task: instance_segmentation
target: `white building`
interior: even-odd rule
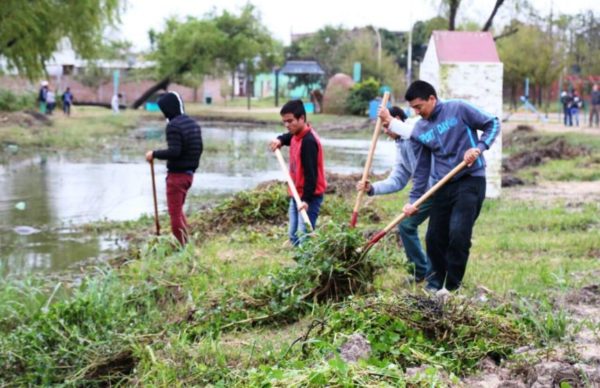
[[[503,65],[500,61],[492,35],[488,32],[440,31],[434,31],[430,39],[427,50],[420,68],[420,79],[431,83],[436,89],[441,99],[463,99],[477,106],[501,119],[502,111]],[[487,181],[486,196],[492,198],[500,197],[501,190],[501,175],[502,141],[500,134],[490,149],[485,152]]]

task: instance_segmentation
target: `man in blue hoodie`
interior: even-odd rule
[[[465,273],[471,245],[472,229],[481,209],[485,194],[486,183],[485,174],[485,161],[481,153],[489,148],[500,132],[499,120],[464,101],[456,100],[440,101],[432,84],[420,80],[412,83],[404,96],[416,113],[423,118],[416,124],[411,135],[411,140],[417,161],[409,203],[404,206],[403,210],[408,217],[416,214],[419,210],[412,204],[427,191],[430,176],[437,182],[464,160],[468,166],[460,172],[435,194],[430,212],[430,220],[426,236],[427,252],[432,264],[432,272],[428,279],[428,289],[434,291],[445,288],[451,292],[459,288]],[[477,135],[477,129],[483,132],[479,139]]]

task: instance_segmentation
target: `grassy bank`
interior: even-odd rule
[[[580,287],[598,283],[600,242],[600,204],[596,201],[554,199],[522,200],[507,189],[501,199],[486,200],[475,229],[470,259],[463,290],[444,304],[424,292],[419,285],[406,284],[406,260],[392,233],[377,245],[364,260],[354,254],[367,236],[385,226],[402,208],[408,192],[364,200],[357,232],[345,231],[354,201],[353,182],[336,181],[336,194],[327,195],[321,215],[319,233],[298,252],[286,244],[287,195],[281,183],[250,192],[239,193],[213,208],[191,214],[192,240],[183,250],[174,249],[170,236],[152,237],[153,219],[146,217],[132,222],[89,225],[88,232],[110,229],[130,235],[130,250],[74,283],[50,283],[42,278],[0,281],[0,386],[48,385],[233,386],[450,386],[477,372],[485,360],[515,362],[515,375],[524,374],[539,356],[534,353],[523,355],[515,350],[527,345],[548,356],[556,348],[571,348],[571,336],[585,327],[598,335],[600,326],[593,318],[576,323],[558,300]],[[556,144],[558,139],[582,152],[567,158],[546,157],[541,163],[526,165],[514,172],[525,179],[550,181],[567,177],[572,181],[597,180],[595,159],[600,151],[598,138],[571,134],[556,136],[533,132],[506,141],[508,157]],[[345,361],[349,341],[360,343],[367,339],[371,353],[356,363]],[[351,283],[345,275],[357,268],[360,282]],[[192,209],[202,206],[191,196]],[[357,294],[344,298],[349,287]],[[343,251],[346,261],[337,260]],[[573,363],[582,361],[570,354]]]
[[[306,266],[286,244],[285,218],[286,196],[281,184],[250,194],[240,194],[216,208],[192,215],[193,241],[183,251],[174,250],[168,237],[151,238],[152,220],[147,218],[126,225],[128,230],[138,230],[138,240],[121,259],[71,288],[32,280],[6,282],[0,290],[0,381],[7,385],[48,384],[206,385],[229,386],[351,385],[440,386],[458,383],[463,376],[474,373],[482,359],[523,358],[512,352],[524,344],[548,349],[565,341],[573,330],[568,316],[555,301],[558,296],[590,282],[590,275],[599,270],[600,231],[598,203],[525,202],[508,198],[487,201],[476,226],[470,263],[462,293],[443,306],[414,286],[405,285],[404,255],[396,248],[394,236],[389,236],[368,256],[377,267],[370,291],[347,300],[318,303],[296,299],[315,269],[314,263]],[[399,212],[406,194],[368,200],[358,231],[378,230]],[[347,224],[353,198],[330,195],[322,212],[321,232],[326,238],[331,225]],[[359,333],[369,341],[372,355],[357,363],[344,362],[341,350],[352,334]],[[407,369],[425,365],[418,374],[406,374]],[[270,296],[266,305],[258,302],[265,294]],[[481,286],[486,288],[486,298],[481,300]],[[444,310],[444,322],[435,319]]]

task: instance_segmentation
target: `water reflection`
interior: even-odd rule
[[[19,161],[18,156],[8,158],[6,163],[0,166],[0,276],[38,271],[57,271],[88,258],[96,258],[119,245],[111,236],[87,235],[75,230],[71,226],[98,220],[128,220],[153,211],[149,165],[143,161],[143,152],[152,140],[138,139],[139,150],[124,151],[116,147],[101,155],[85,158],[68,155],[42,155]],[[200,167],[195,176],[191,193],[200,196],[224,195],[253,187],[264,181],[282,178],[276,159],[267,149],[267,143],[281,132],[238,129],[203,128],[205,148]],[[369,147],[369,140],[343,139],[332,139],[325,137],[322,141],[326,158],[326,166],[329,171],[340,173],[361,172]],[[389,169],[394,159],[394,144],[388,141],[380,141],[373,165],[374,171],[378,173]],[[165,186],[166,169],[160,161],[155,168],[160,212],[166,211]],[[18,226],[26,226],[40,229],[39,233],[20,235],[13,229]]]

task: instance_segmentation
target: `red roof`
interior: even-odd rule
[[[500,62],[493,37],[490,32],[447,31],[434,31],[432,36],[434,41],[439,62]]]

